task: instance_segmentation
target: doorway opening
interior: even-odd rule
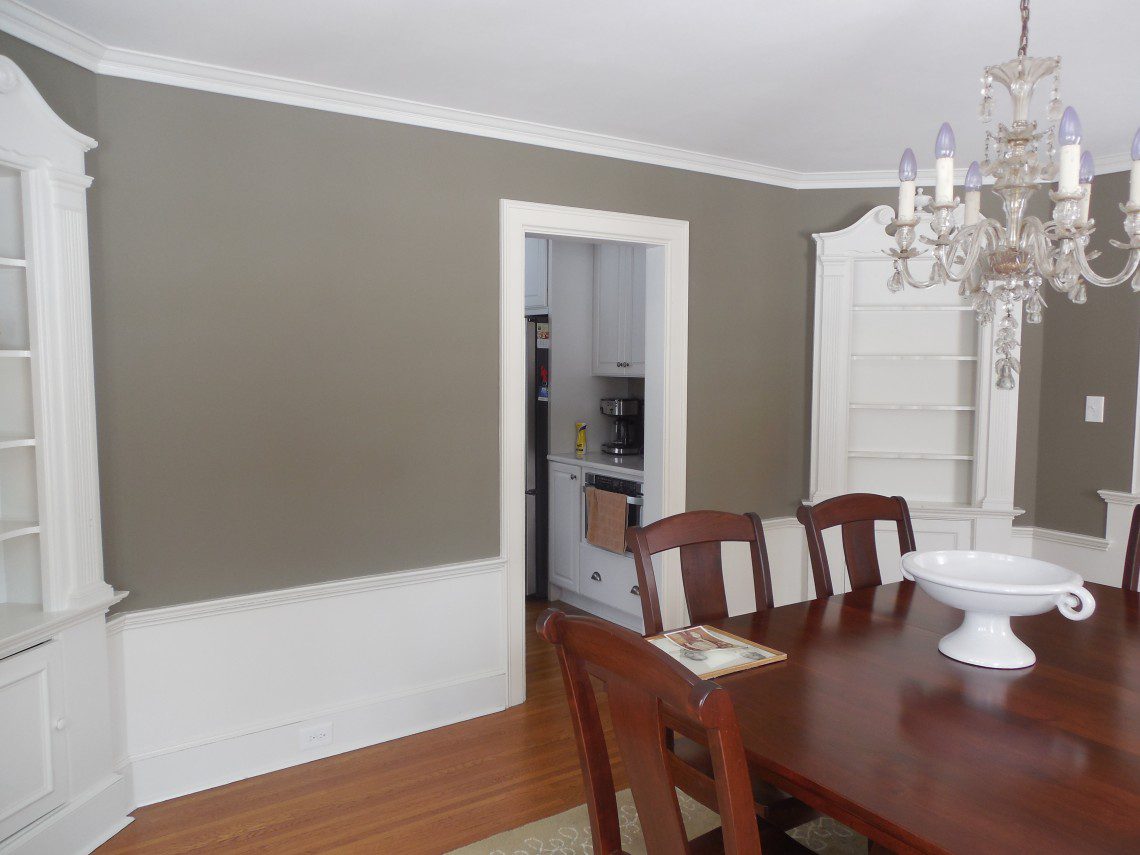
[[[645,523],[685,510],[685,419],[687,366],[688,224],[681,221],[506,200],[501,201],[500,450],[501,454],[500,533],[505,572],[504,601],[508,706],[525,700],[525,600],[528,587],[540,597],[547,594],[637,629],[641,613],[627,584],[628,555],[596,549],[587,537],[586,479],[598,489],[625,494],[630,511]],[[679,571],[667,557],[657,569],[664,617],[680,619]],[[532,525],[541,530],[541,492],[550,498],[546,526],[552,540],[530,539],[530,575],[528,571],[527,505],[533,505]],[[585,457],[574,456],[575,423],[588,422]],[[545,591],[535,556],[544,549],[552,560]],[[544,420],[550,441],[544,458],[540,440]],[[546,294],[539,286],[545,274]]]

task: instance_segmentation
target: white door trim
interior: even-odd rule
[[[659,494],[646,496],[646,515],[651,520],[685,510],[689,245],[686,221],[507,200],[500,201],[501,243],[500,314],[500,550],[506,568],[504,589],[508,706],[525,701],[525,392],[524,290],[525,280],[525,235],[534,234],[647,244],[646,343],[646,400],[660,402],[659,418],[649,411],[645,420],[646,482],[661,484]],[[674,557],[661,563],[661,592],[663,615],[667,627],[681,624],[683,611],[678,567]]]

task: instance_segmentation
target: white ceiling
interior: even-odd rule
[[[980,69],[1015,55],[1020,25],[1016,0],[768,0],[273,0],[0,0],[0,27],[5,28],[3,12],[12,10],[25,20],[40,12],[111,50],[98,70],[134,77],[130,69],[135,52],[343,89],[351,101],[361,94],[399,99],[471,113],[492,129],[501,118],[540,124],[556,138],[562,128],[647,144],[645,151],[666,149],[791,173],[893,172],[903,146],[913,146],[923,167],[932,166],[934,137],[942,120],[953,123],[963,163],[982,154],[983,127],[976,114]],[[1138,0],[1036,0],[1033,5],[1031,54],[1064,56],[1061,99],[1079,109],[1087,147],[1118,170],[1140,120],[1135,46],[1140,27]],[[998,119],[1009,107],[998,93]]]

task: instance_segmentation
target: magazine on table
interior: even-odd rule
[[[647,639],[651,643],[675,658],[699,677],[710,678],[786,660],[787,654],[732,634],[724,630],[702,625],[664,633]]]

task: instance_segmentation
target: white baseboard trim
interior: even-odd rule
[[[129,781],[132,805],[145,805],[504,709],[506,705],[506,625],[502,592],[505,562],[498,558],[318,584],[118,615],[108,623],[113,699],[120,730],[116,764]],[[315,749],[301,747],[299,733],[304,724],[332,724],[333,742]],[[399,640],[416,636],[423,657],[404,657]],[[445,617],[424,628],[427,615]]]
[[[506,672],[475,677],[344,708],[332,708],[315,713],[308,719],[166,749],[127,760],[138,807],[365,747],[505,709]],[[298,746],[298,725],[331,722],[336,744],[322,748],[305,750]]]
[[[121,774],[110,774],[65,804],[0,843],[0,855],[46,855],[52,853],[90,853],[132,822],[132,818],[126,815],[132,808],[128,783]],[[108,827],[106,817],[116,817]]]

